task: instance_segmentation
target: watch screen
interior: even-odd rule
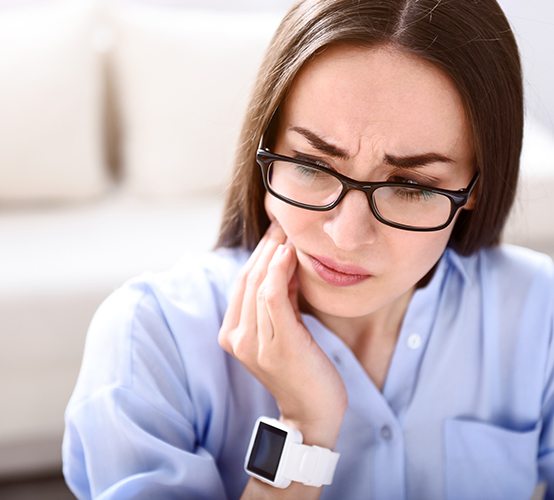
[[[268,425],[263,422],[260,422],[247,466],[248,470],[269,480],[274,482],[286,438],[287,432],[272,426]]]

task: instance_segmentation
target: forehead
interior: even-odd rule
[[[329,135],[354,151],[358,148],[360,140],[364,137],[378,138],[401,154],[402,149],[433,145],[450,153],[458,147],[469,149],[469,129],[461,97],[454,84],[447,75],[434,65],[414,55],[390,46],[371,48],[340,45],[327,48],[304,66],[296,77],[282,106],[283,116],[288,124],[316,127],[323,136]]]

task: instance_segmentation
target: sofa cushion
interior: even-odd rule
[[[531,247],[551,254],[554,253],[554,225],[552,219],[554,215],[554,134],[531,115],[527,116],[525,125],[523,147],[521,158],[520,182],[515,202],[505,230],[506,241]]]
[[[0,149],[0,204],[82,199],[100,194],[109,186],[109,177],[104,165],[102,146],[102,76],[98,51],[94,48],[95,27],[94,4],[85,0],[50,1],[21,3],[11,2],[0,7]]]
[[[178,196],[221,188],[228,179],[237,139],[251,88],[264,51],[280,19],[277,13],[202,11],[152,3],[121,1],[110,4],[109,14],[114,31],[114,54],[113,63],[122,137],[123,182],[132,192],[151,197]]]
[[[219,226],[223,198],[219,195],[151,203],[115,191],[98,201],[43,210],[5,210],[0,216],[0,233],[2,237],[0,268],[0,390],[4,401],[0,423],[0,477],[18,464],[41,462],[43,467],[58,461],[63,425],[63,412],[77,378],[86,332],[94,311],[105,297],[127,279],[146,271],[160,271],[170,267],[182,258],[194,259],[209,250],[215,242]],[[13,451],[31,440],[44,444],[46,450],[52,450],[51,442],[58,443],[55,456],[29,457],[23,446],[19,462],[14,462]]]

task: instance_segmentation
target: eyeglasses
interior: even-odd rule
[[[466,204],[480,174],[476,173],[467,187],[456,191],[424,186],[407,182],[359,182],[328,168],[309,162],[273,153],[265,149],[259,148],[256,156],[257,162],[261,168],[264,184],[267,191],[277,198],[296,207],[317,211],[328,211],[336,207],[350,190],[359,190],[366,194],[372,214],[382,223],[400,229],[414,231],[438,231],[448,226],[458,210]]]

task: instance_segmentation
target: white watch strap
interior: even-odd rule
[[[323,485],[328,485],[332,483],[335,470],[340,454],[323,447],[291,443],[284,466],[283,474],[289,479],[307,485],[319,487]]]

